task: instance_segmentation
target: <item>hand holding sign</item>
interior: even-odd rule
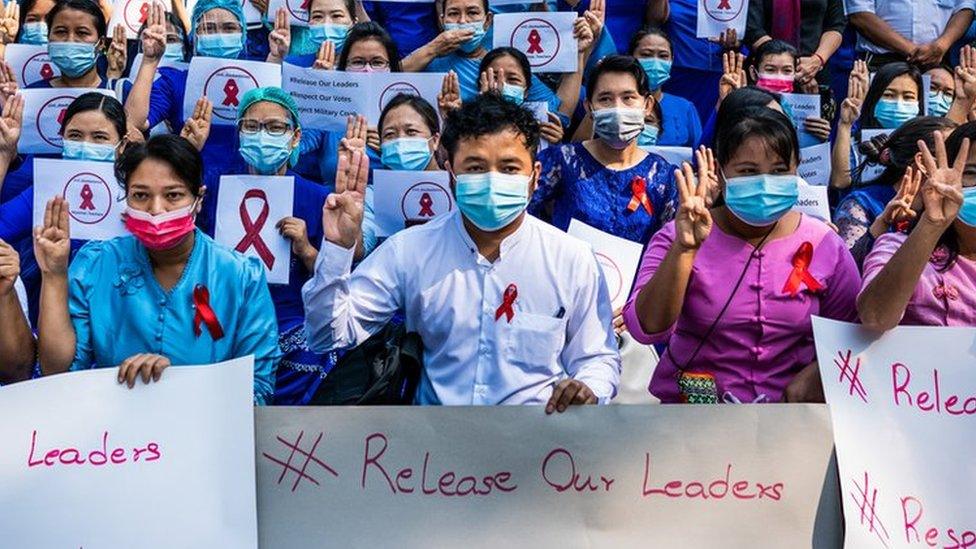
[[[203,149],[210,133],[212,121],[213,105],[205,96],[198,100],[192,117],[187,119],[181,132],[181,136],[192,144],[199,152]]]
[[[66,275],[70,251],[70,232],[68,214],[68,204],[63,197],[57,196],[46,203],[43,225],[34,228],[34,253],[38,266],[44,275]]]
[[[169,359],[162,355],[146,353],[141,353],[125,359],[119,367],[117,379],[119,384],[125,383],[130,389],[134,387],[137,379],[141,376],[144,383],[148,384],[151,381],[158,382],[161,378],[163,371],[171,365]]]
[[[21,131],[24,106],[24,101],[22,96],[18,95],[14,95],[5,102],[0,119],[0,152],[6,159],[13,159],[17,154],[17,149]]]
[[[969,156],[970,142],[968,138],[964,139],[954,162],[950,167],[942,131],[935,131],[934,136],[936,154],[934,158],[924,141],[919,140],[918,144],[922,154],[927,179],[922,189],[924,206],[922,219],[938,227],[948,227],[956,218],[963,202],[962,187],[962,174]]]
[[[684,162],[681,168],[674,171],[679,194],[679,208],[675,218],[675,243],[681,251],[688,251],[697,250],[708,237],[712,228],[713,221],[706,203],[709,192],[710,182],[708,177],[697,180],[690,164]]]
[[[556,411],[560,413],[564,412],[570,405],[593,405],[598,403],[598,399],[586,384],[576,379],[566,379],[559,382],[554,389],[553,393],[546,406],[545,410],[546,414],[550,414]]]
[[[312,67],[319,70],[334,70],[336,65],[336,53],[335,46],[330,40],[325,40],[320,46],[315,60]]]
[[[574,23],[573,35],[577,42],[579,52],[584,52],[589,51],[596,42],[594,34],[585,17],[579,17]]]
[[[564,136],[564,130],[559,116],[554,113],[548,112],[547,114],[548,122],[542,123],[540,125],[540,137],[553,144],[561,142]]]
[[[356,150],[350,155],[339,155],[336,177],[335,192],[329,195],[323,208],[323,226],[325,238],[336,245],[349,249],[356,247],[361,238],[366,186],[369,172],[368,159],[364,152]]]
[[[276,13],[274,29],[269,35],[269,45],[270,49],[267,61],[271,63],[281,63],[284,58],[288,53],[291,44],[291,40],[288,11],[283,7],[278,9]]]
[[[151,61],[159,61],[162,57],[165,51],[166,45],[165,6],[155,1],[150,7],[147,19],[147,26],[142,35],[142,49],[143,59]]]
[[[306,222],[301,218],[290,216],[279,220],[275,226],[281,235],[291,242],[291,251],[300,259],[309,271],[313,271],[318,252],[311,244],[308,235]]]

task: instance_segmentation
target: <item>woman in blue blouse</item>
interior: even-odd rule
[[[116,164],[116,172],[126,194],[125,226],[133,235],[87,244],[69,264],[69,230],[67,204],[60,196],[47,204],[44,225],[35,231],[36,256],[43,275],[41,310],[38,329],[39,362],[44,375],[96,367],[119,367],[118,379],[132,387],[138,378],[158,381],[167,366],[207,364],[254,355],[254,401],[260,405],[271,402],[275,370],[280,356],[274,312],[262,265],[257,258],[246,258],[220,245],[193,226],[203,197],[201,157],[189,142],[177,136],[161,135],[128,147]]]
[[[45,17],[48,30],[48,52],[52,62],[59,68],[61,75],[49,80],[40,80],[28,86],[28,88],[110,88],[113,82],[105,76],[105,66],[102,55],[106,49],[107,40],[106,36],[107,24],[105,17],[98,4],[90,0],[58,0]]]
[[[644,121],[652,105],[646,74],[639,63],[630,56],[611,56],[604,59],[588,78],[586,107],[593,117],[596,139],[549,148],[538,155],[543,169],[538,187],[529,205],[529,212],[564,230],[568,228],[571,219],[575,218],[608,233],[640,243],[646,242],[663,224],[674,216],[677,196],[673,176],[675,167],[656,155],[645,152],[637,147],[637,139],[644,127]]]

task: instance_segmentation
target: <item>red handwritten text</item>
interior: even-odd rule
[[[692,481],[672,480],[668,482],[661,488],[649,487],[650,477],[650,454],[645,452],[645,465],[642,490],[642,496],[663,495],[670,498],[709,499],[723,499],[730,495],[735,498],[743,500],[758,499],[769,499],[777,502],[781,499],[784,486],[782,482],[769,484],[744,480],[739,480],[733,483],[731,481],[732,464],[728,464],[723,478],[718,478],[711,481]]]
[[[110,453],[108,444],[109,432],[105,431],[102,438],[101,447],[85,452],[74,447],[54,448],[39,454],[35,459],[35,449],[37,445],[37,430],[32,431],[27,464],[29,468],[40,466],[51,467],[57,465],[88,465],[98,467],[106,465],[120,465],[130,461],[134,463],[139,461],[148,462],[156,461],[162,456],[159,446],[156,442],[149,442],[143,447],[135,447],[131,449],[131,453],[125,448],[116,446]]]
[[[558,493],[562,493],[571,489],[576,492],[592,492],[600,490],[609,491],[614,481],[613,477],[599,476],[599,483],[593,483],[593,475],[587,475],[584,479],[581,473],[577,472],[576,462],[571,452],[563,448],[556,448],[549,452],[542,462],[542,476],[544,481]]]
[[[915,497],[909,496],[901,498],[905,536],[907,544],[921,543],[923,539],[920,529],[924,530],[924,543],[931,547],[941,546],[947,549],[962,549],[976,546],[976,531],[970,530],[962,531],[951,528],[941,530],[931,525],[926,529],[919,524],[922,520],[924,512],[922,502]]]
[[[931,391],[915,391],[914,396],[910,386],[912,379],[912,373],[909,367],[900,363],[896,363],[891,366],[894,402],[896,406],[905,406],[918,408],[921,412],[933,412],[937,414],[947,413],[951,415],[971,415],[976,414],[976,395],[965,398],[952,394],[944,398],[938,369],[933,369]]]

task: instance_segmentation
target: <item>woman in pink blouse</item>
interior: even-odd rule
[[[810,315],[854,321],[859,272],[843,241],[825,223],[792,210],[798,198],[798,146],[795,130],[786,116],[767,108],[747,108],[733,113],[718,123],[715,143],[722,196],[710,210],[704,205],[711,177],[701,172],[699,185],[687,163],[678,174],[680,205],[676,218],[653,237],[645,251],[633,292],[623,312],[630,333],[642,343],[668,343],[650,383],[650,391],[665,403],[820,401],[824,400],[815,355]]]
[[[976,148],[971,149],[970,144],[976,137],[976,123],[970,122],[957,128],[945,142],[942,132],[936,132],[934,156],[926,145],[920,141],[924,167],[927,177],[921,189],[923,211],[910,233],[889,233],[879,237],[864,264],[864,279],[857,306],[864,325],[879,331],[887,330],[899,325],[962,326],[976,326]]]

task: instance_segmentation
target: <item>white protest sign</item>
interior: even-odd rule
[[[573,33],[573,26],[578,15],[573,12],[533,12],[529,13],[499,14],[494,15],[493,36],[493,47],[512,47],[524,53],[528,59],[533,72],[538,73],[552,72],[557,73],[576,72],[578,63],[578,45]]]
[[[121,24],[125,29],[127,39],[137,39],[139,31],[148,18],[150,8],[153,3],[163,3],[166,12],[172,12],[171,0],[115,0],[108,29],[110,39],[116,26]]]
[[[266,268],[268,282],[272,284],[287,284],[289,280],[291,252],[291,242],[278,233],[276,225],[283,218],[292,216],[294,195],[294,178],[290,176],[254,176],[250,175],[230,176],[225,175],[220,177],[220,186],[217,199],[215,237],[216,241],[249,256],[258,257]]]
[[[803,94],[785,93],[780,95],[783,108],[786,113],[791,119],[798,133],[799,143],[801,148],[809,147],[823,143],[822,141],[805,130],[804,121],[808,118],[819,118],[821,113],[821,99],[819,95],[815,94]]]
[[[60,70],[50,59],[46,45],[33,45],[13,43],[6,46],[4,54],[4,61],[9,64],[17,80],[18,87],[22,89],[36,82],[44,80],[49,80],[60,75]]]
[[[257,548],[253,410],[253,357],[247,357],[211,366],[174,366],[167,369],[159,381],[147,385],[140,380],[133,389],[118,383],[116,367],[49,376],[0,388],[0,436],[5,451],[0,452],[0,501],[6,502],[0,523],[6,545],[39,549],[55,548],[138,547],[142,548],[205,547]],[[133,520],[134,514],[144,513],[147,520]]]
[[[701,38],[718,38],[722,32],[728,29],[735,29],[739,38],[744,35],[748,10],[748,0],[698,0],[696,37]]]
[[[861,175],[860,182],[865,183],[870,181],[881,175],[885,168],[884,166],[879,164],[875,165],[867,164]],[[890,134],[892,130],[882,129],[863,129],[861,132],[861,142],[866,142],[879,135],[884,134]],[[859,165],[865,160],[864,156],[857,150],[857,144],[853,144],[855,163]]]
[[[248,24],[255,23],[261,23],[262,19],[262,15],[253,4],[251,0],[240,0],[240,4]],[[186,14],[192,14],[197,0],[186,0]]]
[[[626,304],[642,254],[643,245],[604,232],[578,220],[571,219],[567,233],[588,243],[592,246],[596,258],[605,278],[613,308],[617,309]]]
[[[799,192],[799,196],[796,204],[793,209],[826,222],[831,221],[828,199],[828,189],[826,186],[805,184],[801,182],[798,188]]]
[[[831,173],[831,151],[829,142],[828,142],[800,149],[800,164],[798,170],[799,175],[809,184],[815,186],[828,185]]]
[[[327,71],[300,67],[283,62],[282,69],[282,88],[295,99],[302,126],[309,129],[336,131],[345,131],[348,116],[364,113],[370,103],[367,83],[362,74],[339,71]]]
[[[116,180],[113,162],[102,162],[40,158],[34,158],[34,187],[33,226],[42,226],[46,202],[58,196],[64,197],[69,206],[69,218],[71,238],[79,240],[105,240],[128,234],[121,217],[125,208],[124,193]]]
[[[198,99],[204,96],[208,97],[213,104],[213,113],[212,124],[217,125],[236,125],[237,108],[244,94],[254,88],[281,85],[281,70],[278,64],[241,60],[233,60],[196,56],[191,61],[188,73],[183,108],[184,118],[191,117]]]
[[[921,77],[922,81],[923,97],[925,111],[924,112],[919,114],[930,115],[930,111],[931,107],[930,98],[931,83],[932,77],[930,74],[924,74]]]
[[[24,99],[24,110],[21,136],[18,145],[18,152],[24,154],[55,154],[61,152],[62,140],[60,133],[61,127],[67,108],[73,100],[84,93],[93,92],[115,97],[110,90],[82,88],[53,88],[51,89],[25,89],[18,92]]]
[[[684,161],[694,165],[694,150],[690,147],[666,146],[645,146],[641,149],[660,156],[670,163],[677,167],[681,166]]]
[[[407,227],[424,223],[453,210],[455,206],[454,199],[450,189],[449,174],[445,171],[410,171],[374,170],[373,175],[375,222],[377,226],[377,236],[389,236]]]
[[[813,326],[822,380],[833,423],[845,515],[846,519],[846,547],[973,547],[976,543],[976,514],[970,501],[976,491],[976,461],[971,459],[976,422],[976,355],[974,351],[976,329],[941,327],[898,327],[880,336],[856,325],[813,317]]]
[[[273,22],[275,13],[276,15],[279,9],[284,8],[288,15],[289,21],[289,25],[307,27],[309,24],[309,12],[311,0],[269,0],[268,9],[269,19]]]
[[[177,61],[163,57],[159,61],[158,67],[170,67],[182,70],[187,70],[189,66],[189,63],[181,61]],[[137,53],[133,59],[132,67],[130,73],[134,79],[142,63],[143,57],[143,53]],[[154,80],[158,78],[159,74],[158,73],[154,76]]]
[[[255,410],[260,546],[267,549],[322,547],[468,547],[838,547],[841,527],[831,459],[832,446],[828,415],[824,405],[766,405],[754,406],[589,406],[546,417],[542,407],[520,406],[471,407],[260,407]],[[364,509],[370,517],[382,517],[382,527],[364,527]]]
[[[383,109],[393,98],[400,94],[420,96],[437,109],[437,98],[440,92],[446,73],[402,73],[371,73],[367,75],[369,93],[371,99],[365,114],[370,123],[377,124]]]

